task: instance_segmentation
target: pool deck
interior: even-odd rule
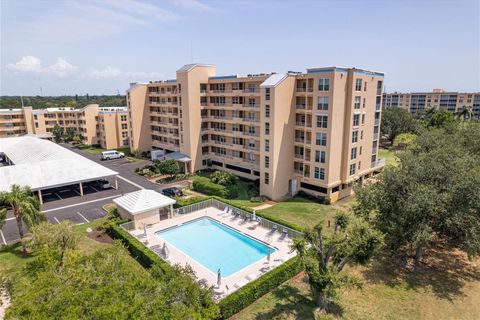
[[[209,286],[214,286],[218,299],[229,294],[296,255],[291,249],[292,240],[281,233],[281,228],[273,233],[269,230],[260,226],[253,228],[253,223],[249,221],[245,221],[239,217],[236,218],[229,214],[222,214],[221,210],[213,207],[208,208],[183,215],[179,215],[173,218],[161,221],[148,227],[146,238],[143,229],[132,230],[130,233],[140,240],[148,247],[161,256],[161,249],[165,242],[168,250],[168,256],[166,260],[171,264],[190,265],[197,276],[198,280],[205,279]],[[193,220],[206,216],[212,218],[238,231],[278,249],[271,256],[270,263],[264,258],[237,272],[229,276],[222,279],[220,287],[217,287],[217,273],[211,271],[155,234],[157,232]]]

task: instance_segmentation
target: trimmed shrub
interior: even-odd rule
[[[178,198],[180,197],[175,197],[176,203],[174,204],[174,208],[178,208],[186,206],[200,202],[210,199],[210,197],[198,196],[194,196],[196,197],[191,197],[186,199]]]
[[[237,176],[231,173],[223,171],[215,171],[214,173],[210,175],[210,178],[211,182],[225,186],[230,186],[236,184],[238,180]]]
[[[284,282],[296,275],[301,271],[301,265],[298,257],[294,257],[283,264],[262,276],[256,280],[247,284],[223,299],[219,302],[220,312],[221,313],[219,319],[226,319],[232,316],[251,304],[256,300],[267,293],[276,288]]]
[[[159,266],[159,267],[164,273],[168,273],[173,271],[169,264],[162,259],[139,241],[119,226],[122,223],[126,222],[127,220],[117,221],[111,223],[108,228],[107,231],[110,236],[115,239],[119,239],[123,243],[134,259],[138,261],[143,267],[148,268],[155,264]]]
[[[202,177],[198,177],[194,179],[192,186],[193,190],[209,195],[218,196],[224,198],[230,198],[230,191],[224,186],[211,182],[208,178]]]

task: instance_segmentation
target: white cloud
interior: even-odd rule
[[[195,11],[204,11],[202,12],[211,11],[217,11],[218,9],[210,6],[198,0],[174,0],[173,2],[178,6],[183,8],[184,9]]]
[[[63,77],[70,73],[74,72],[77,68],[62,58],[58,58],[57,62],[47,67],[43,67],[40,59],[34,56],[29,55],[21,58],[18,62],[12,63],[7,64],[7,69],[11,70],[16,73],[40,73],[53,75]]]
[[[54,74],[58,76],[62,77],[69,73],[76,71],[77,67],[72,65],[62,58],[59,58],[56,63],[46,68],[46,71]]]
[[[37,57],[31,56],[23,56],[19,61],[15,63],[11,63],[7,64],[7,68],[13,71],[18,72],[41,72],[42,70],[41,61]]]
[[[114,78],[128,80],[152,80],[160,78],[158,77],[163,77],[163,74],[155,72],[147,72],[139,71],[135,72],[129,71],[122,71],[121,69],[112,67],[108,65],[106,68],[100,69],[93,68],[89,68],[86,73],[86,77],[94,79],[103,79]]]

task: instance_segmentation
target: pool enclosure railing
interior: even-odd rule
[[[228,208],[232,216],[237,215],[241,219],[253,220],[253,214],[251,213],[223,202],[216,199],[211,198],[204,201],[182,207],[174,210],[174,217],[192,213],[197,211],[204,210],[210,207],[214,207],[222,211]],[[275,232],[283,233],[284,231],[290,238],[299,238],[303,236],[303,233],[301,232],[285,226],[281,224],[267,219],[256,214],[256,220],[260,221],[259,225],[267,229],[271,230],[275,230]]]

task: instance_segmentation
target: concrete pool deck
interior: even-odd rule
[[[245,222],[243,218],[239,217],[236,218],[229,214],[222,214],[221,210],[214,207],[210,207],[187,214],[178,215],[173,218],[161,221],[146,228],[146,238],[143,229],[129,230],[131,234],[141,241],[154,252],[160,253],[165,242],[169,253],[166,260],[171,264],[190,265],[195,273],[198,280],[205,279],[208,286],[217,286],[217,274],[208,269],[189,256],[180,251],[174,246],[154,233],[203,217],[209,217],[253,238],[277,249],[271,256],[270,263],[264,258],[233,274],[227,277],[222,277],[221,286],[215,290],[219,298],[229,294],[265,273],[286,261],[295,256],[296,252],[291,252],[292,239],[284,235],[280,225],[278,230],[273,233],[260,225],[253,229],[253,223],[249,221]]]

